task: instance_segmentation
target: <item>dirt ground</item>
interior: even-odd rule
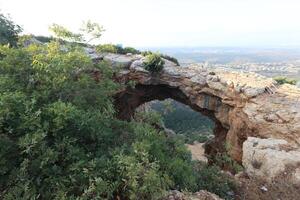
[[[286,169],[286,172],[278,176],[273,182],[269,183],[258,178],[254,178],[248,177],[246,173],[241,173],[238,175],[232,177],[236,183],[236,189],[234,197],[235,200],[300,200],[300,184],[296,184],[292,183],[291,172],[295,170],[295,166],[290,168]],[[186,144],[187,148],[191,151],[193,160],[197,160],[207,162],[207,157],[206,159],[203,144],[205,143],[195,143],[193,144]]]
[[[281,175],[276,178],[272,183],[267,183],[257,178],[250,178],[246,176],[242,176],[237,178],[237,188],[235,200],[240,200],[300,200],[300,186],[292,183],[289,175],[285,174],[286,175]]]
[[[191,151],[192,157],[193,160],[197,160],[199,161],[206,162],[208,161],[206,156],[205,155],[204,143],[199,143],[195,142],[194,144],[186,144],[187,148]]]

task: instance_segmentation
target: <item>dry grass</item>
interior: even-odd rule
[[[300,184],[292,183],[291,173],[295,170],[296,166],[293,167],[288,167],[287,172],[281,174],[275,178],[275,180],[269,183],[258,178],[250,178],[246,176],[242,176],[237,179],[238,185],[236,193],[236,198],[234,199],[241,200],[300,200]],[[262,191],[261,187],[265,186],[268,191]]]

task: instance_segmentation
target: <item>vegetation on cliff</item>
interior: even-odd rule
[[[204,175],[210,173],[216,173],[198,167],[184,145],[184,141],[175,137],[169,137],[163,132],[156,129],[154,125],[162,120],[157,116],[140,113],[141,117],[134,119],[130,122],[120,121],[116,117],[112,96],[116,91],[125,86],[115,83],[112,78],[115,71],[105,62],[95,63],[86,55],[81,47],[75,43],[67,43],[62,46],[59,40],[54,39],[47,44],[32,44],[26,47],[20,46],[12,48],[6,45],[0,46],[0,147],[0,199],[152,199],[158,199],[171,189],[194,191],[201,189],[211,190],[211,184],[203,184],[205,179],[209,176],[209,183],[220,182],[212,189],[219,195],[226,197],[226,193],[231,187],[223,187],[221,182],[229,179]],[[95,69],[101,73],[100,77],[94,76]],[[204,174],[199,173],[200,169]]]
[[[151,104],[151,108],[156,111],[162,116],[164,124],[168,128],[172,130],[177,134],[187,143],[191,144],[195,141],[201,142],[206,142],[213,134],[214,122],[207,117],[193,110],[187,106],[172,100],[166,100],[163,102],[157,101]]]
[[[12,46],[16,46],[17,45],[18,35],[22,30],[22,28],[18,25],[17,25],[6,16],[0,13],[0,45],[7,44],[8,44]]]
[[[296,85],[297,81],[294,79],[290,79],[286,77],[275,77],[274,79],[278,84],[282,85],[283,84],[287,84]]]
[[[153,73],[158,72],[160,72],[163,68],[165,63],[162,59],[160,55],[155,53],[152,53],[148,55],[145,58],[145,60],[143,64],[144,64],[145,69]]]

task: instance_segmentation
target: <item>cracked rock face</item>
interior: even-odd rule
[[[253,73],[243,73],[220,71],[211,72],[204,68],[197,66],[181,67],[167,60],[162,72],[153,74],[150,73],[143,68],[143,57],[134,55],[119,56],[115,55],[102,55],[104,60],[108,60],[112,63],[117,63],[121,69],[115,79],[123,84],[133,80],[136,84],[136,89],[125,89],[116,96],[122,118],[130,117],[136,107],[150,100],[172,98],[188,105],[195,110],[207,115],[219,123],[227,132],[223,140],[228,144],[231,157],[240,162],[245,157],[242,151],[247,152],[248,146],[243,147],[243,143],[250,137],[262,138],[281,139],[286,142],[285,146],[289,146],[297,150],[293,153],[298,156],[300,147],[300,89],[294,86],[285,84],[280,86],[272,79]],[[275,160],[273,164],[279,166],[281,159]],[[268,152],[277,156],[276,150]],[[261,148],[259,146],[252,146],[251,149]]]
[[[292,177],[292,182],[300,185],[300,179],[299,175],[300,169],[300,153],[299,148],[290,146],[287,141],[280,139],[274,139],[270,138],[266,139],[262,139],[250,137],[244,142],[243,149],[243,165],[250,176],[254,176],[262,178],[271,181],[282,174],[286,175],[290,174]]]

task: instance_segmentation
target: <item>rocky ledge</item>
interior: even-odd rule
[[[231,156],[236,160],[243,163],[250,173],[271,178],[282,172],[289,166],[296,166],[295,171],[299,172],[300,150],[300,90],[292,85],[279,85],[272,79],[253,73],[242,73],[223,71],[209,71],[198,66],[181,67],[165,59],[165,65],[162,72],[153,74],[147,71],[143,68],[143,63],[144,57],[137,55],[133,55],[97,54],[91,53],[95,60],[105,60],[112,63],[113,67],[119,67],[120,70],[116,77],[116,80],[123,83],[134,81],[136,85],[136,94],[133,88],[131,91],[122,91],[118,97],[123,107],[130,107],[123,112],[128,115],[138,106],[148,101],[155,99],[173,98],[190,106],[194,109],[207,115],[214,119],[219,130],[224,129],[221,132],[220,140],[227,144]],[[254,166],[256,160],[260,161],[259,168]],[[272,168],[272,172],[268,169]]]

